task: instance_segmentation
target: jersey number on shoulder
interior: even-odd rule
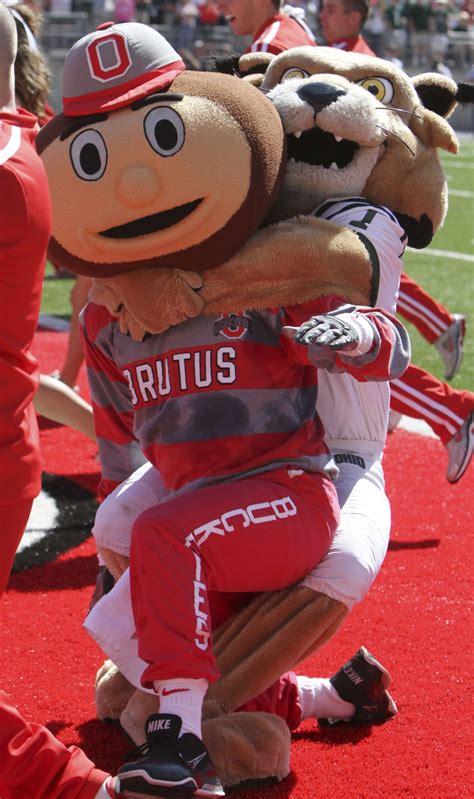
[[[355,220],[348,223],[353,227],[359,228],[366,231],[369,225],[377,214],[377,210],[368,210],[364,216],[361,220]]]

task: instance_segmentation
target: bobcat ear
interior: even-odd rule
[[[213,71],[238,76],[236,77],[244,78],[258,88],[260,87],[269,64],[274,57],[272,54],[258,52],[241,55],[234,52],[228,54],[214,57],[211,62]]]
[[[272,53],[256,52],[254,53],[247,53],[241,56],[239,62],[239,72],[242,77],[250,77],[256,75],[260,75],[260,83],[261,83],[270,63],[275,57]]]
[[[240,54],[236,52],[215,56],[210,59],[211,70],[217,72],[225,74],[240,76],[239,66]]]
[[[424,144],[428,147],[445,150],[454,154],[458,153],[459,143],[455,133],[448,122],[444,118],[433,111],[422,107],[418,107],[416,115],[411,116],[409,127],[420,140]]]
[[[462,83],[457,84],[452,78],[438,73],[423,73],[412,78],[413,85],[424,107],[444,118],[448,118],[459,103],[463,105],[474,102],[474,86],[470,84]]]

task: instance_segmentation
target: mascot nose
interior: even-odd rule
[[[316,114],[346,94],[346,90],[334,86],[323,82],[310,82],[300,87],[297,91],[297,95],[314,109]]]
[[[160,188],[159,180],[154,172],[146,167],[131,166],[123,170],[118,182],[117,193],[120,200],[126,205],[133,208],[145,207],[151,203],[156,197],[159,192]]]

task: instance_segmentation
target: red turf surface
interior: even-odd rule
[[[365,602],[356,607],[338,635],[318,654],[306,662],[300,672],[327,677],[363,643],[391,670],[399,715],[384,726],[362,729],[322,730],[306,721],[292,739],[292,774],[276,788],[233,794],[238,799],[330,799],[374,799],[392,797],[466,797],[474,795],[472,766],[473,666],[471,643],[474,632],[471,616],[473,503],[472,498],[472,467],[459,484],[451,487],[445,480],[446,453],[439,442],[399,431],[389,437],[386,459],[387,485],[393,508],[393,530],[390,550],[378,580]],[[65,744],[79,743],[102,768],[114,770],[130,747],[119,730],[96,721],[93,700],[93,678],[103,656],[80,627],[91,595],[96,569],[93,543],[89,540],[51,564],[13,576],[4,600],[1,662],[2,684],[27,718],[45,723]],[[79,474],[84,485],[93,484],[98,474],[94,448],[78,434],[59,428],[42,431],[46,470],[55,474]],[[52,363],[50,341],[41,336],[43,370],[55,368],[64,344],[59,333],[54,340],[56,355]]]

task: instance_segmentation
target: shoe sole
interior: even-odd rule
[[[165,799],[187,799],[193,796],[198,789],[198,787],[194,780],[181,784],[171,783],[163,784],[163,781],[153,780],[148,773],[141,770],[137,770],[125,775],[118,774],[118,778],[120,782],[120,794],[129,799],[150,799],[150,797],[157,797]]]
[[[168,793],[145,793],[142,791],[138,792],[135,790],[121,789],[120,796],[124,797],[124,799],[150,799],[150,797],[155,797],[155,799],[170,799],[171,796],[174,799],[189,799],[189,797],[225,797],[225,793],[222,791],[215,793],[203,792],[199,790],[192,793],[173,792],[172,794]]]
[[[170,799],[170,793],[146,793],[142,792],[130,791],[124,788],[119,795],[125,799],[150,799],[150,797],[156,799]],[[189,793],[183,794],[173,793],[171,796],[175,799],[188,799],[194,795]]]
[[[474,445],[474,410],[470,415],[468,423],[468,446],[466,449],[465,455],[456,474],[453,479],[448,479],[449,484],[455,484],[461,479],[468,467],[472,457]]]
[[[445,372],[445,380],[452,380],[459,370],[463,359],[463,345],[464,341],[466,324],[463,317],[459,322],[459,331],[458,335],[456,339],[456,359],[454,364],[452,368],[447,372]]]
[[[123,784],[119,774],[120,786],[120,795],[130,799],[150,799],[150,797],[155,797],[159,799],[189,799],[189,797],[201,797],[201,799],[215,799],[215,797],[224,797],[225,794],[222,788],[213,789],[199,788],[194,782],[194,786],[183,786],[169,785],[165,786],[157,781],[150,781],[149,775],[145,777],[139,773],[134,773],[133,778],[129,780],[128,786]]]
[[[382,682],[384,689],[385,695],[388,701],[388,705],[387,712],[392,716],[396,715],[399,712],[395,702],[387,689],[388,689],[391,683],[391,677],[388,671],[363,645],[360,648],[365,661],[379,669],[382,674]]]

